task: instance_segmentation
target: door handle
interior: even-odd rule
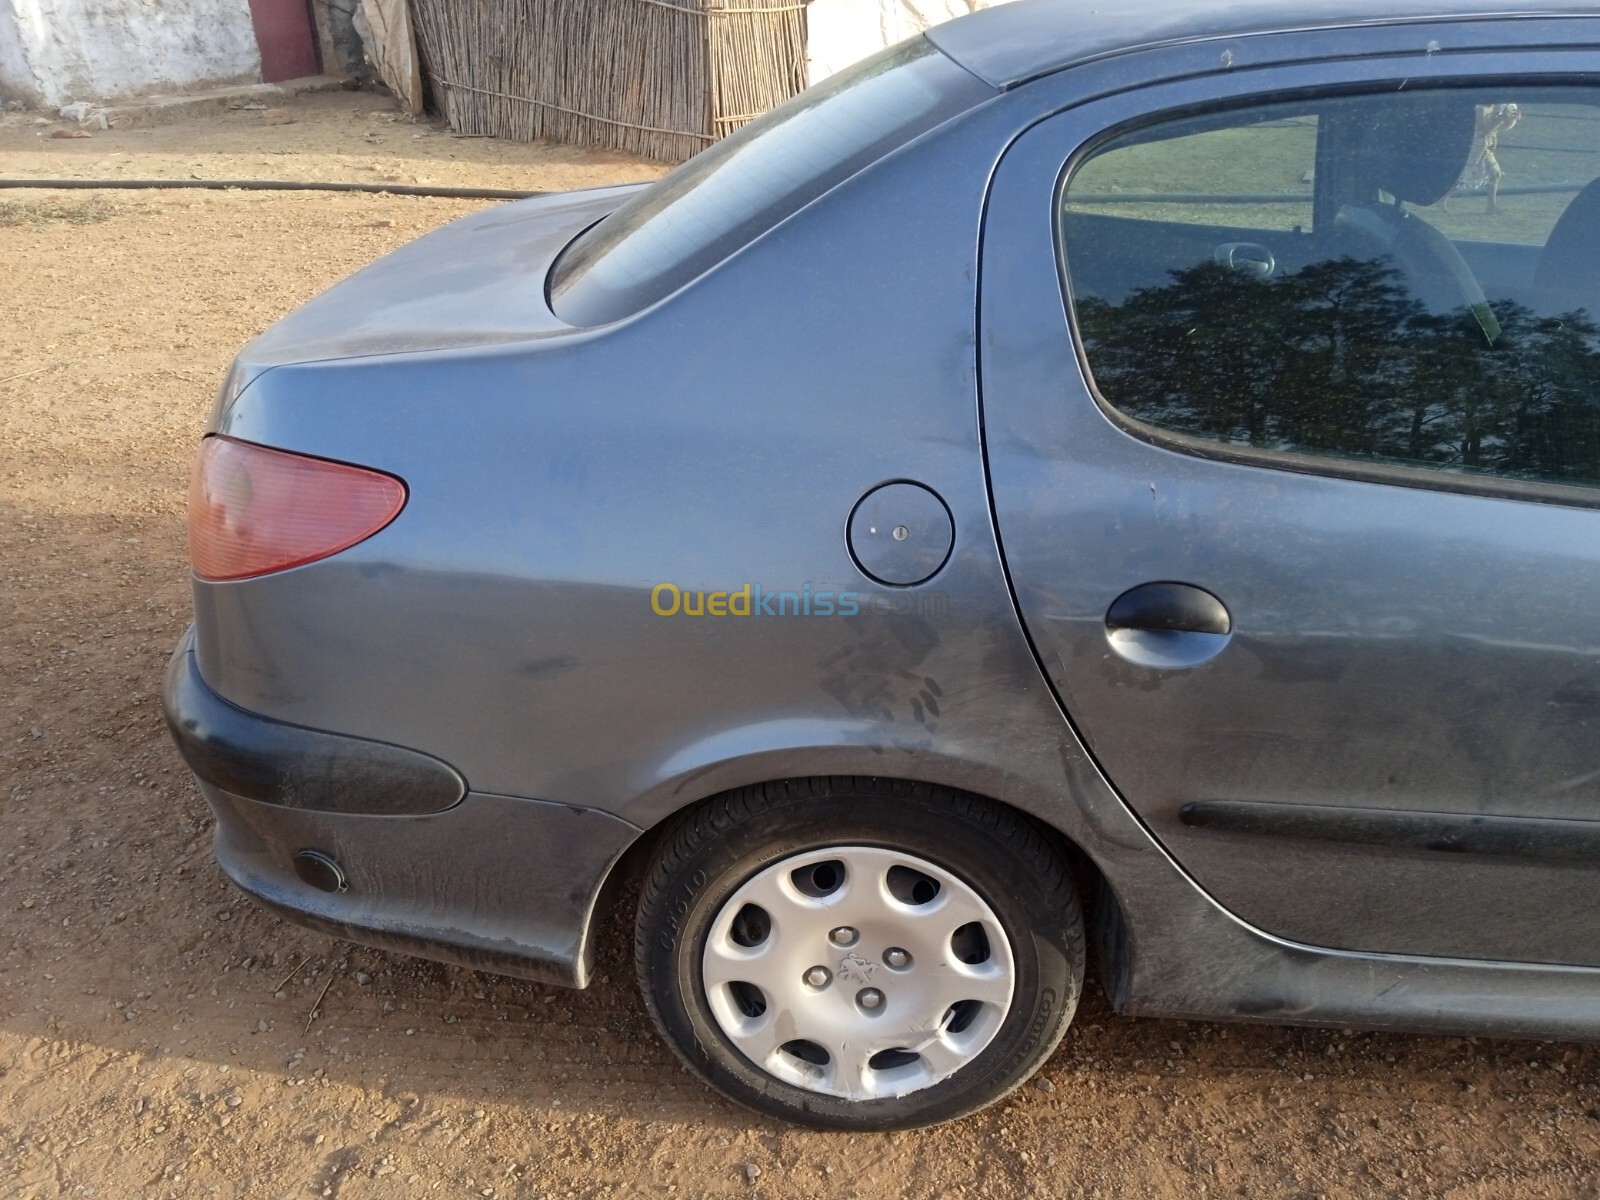
[[[1215,262],[1231,270],[1261,279],[1272,277],[1276,266],[1275,259],[1269,248],[1258,243],[1244,242],[1229,242],[1216,247],[1213,256]]]
[[[1108,629],[1185,632],[1225,635],[1231,632],[1231,619],[1227,609],[1218,598],[1201,588],[1177,582],[1152,582],[1133,588],[1119,596],[1108,609],[1105,620]]]
[[[1231,639],[1231,615],[1218,597],[1196,586],[1178,582],[1161,581],[1144,584],[1123,593],[1113,601],[1105,615],[1108,642],[1119,656],[1137,665],[1162,669],[1193,667],[1210,660],[1222,651]]]

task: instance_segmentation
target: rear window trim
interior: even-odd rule
[[[562,271],[587,237],[621,210],[622,205],[578,232],[557,255],[546,272],[543,291],[551,313],[574,329],[594,329],[633,319],[667,301],[738,256],[749,247],[808,208],[820,202],[853,179],[998,96],[1000,92],[947,55],[922,34],[865,59],[861,65],[915,49],[921,52],[896,69],[905,69],[917,63],[938,63],[949,70],[940,87],[947,95],[922,119],[908,123],[872,143],[879,151],[839,174],[819,176],[827,183],[796,205],[780,203],[730,231],[726,246],[686,272],[670,272],[670,286],[654,290],[643,302],[614,305],[597,319],[586,319],[586,313],[564,313],[558,291],[563,286]],[[686,163],[670,174],[645,185],[623,204],[650,193],[671,179]],[[835,166],[835,170],[857,159],[850,155]],[[741,237],[736,234],[745,225],[750,227]]]

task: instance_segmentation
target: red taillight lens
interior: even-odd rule
[[[406,502],[406,488],[398,479],[379,472],[275,450],[223,436],[211,436],[202,443],[191,484],[189,503],[189,554],[195,574],[211,581],[242,579],[299,566],[339,552],[376,533],[396,517]]]

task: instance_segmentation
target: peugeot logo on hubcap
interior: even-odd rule
[[[836,974],[838,978],[847,981],[853,981],[865,984],[871,980],[873,975],[879,968],[879,964],[865,959],[858,954],[852,952],[840,960]]]

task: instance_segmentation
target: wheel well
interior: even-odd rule
[[[1131,947],[1128,927],[1120,901],[1098,864],[1082,847],[1055,827],[1022,809],[990,796],[959,789],[946,789],[960,792],[976,801],[1009,810],[1041,831],[1071,866],[1083,906],[1092,949],[1089,965],[1119,1012],[1123,1007],[1131,968]],[[616,930],[619,920],[631,931],[637,890],[660,844],[687,815],[727,793],[716,793],[690,803],[642,832],[613,863],[598,893],[592,912],[582,957],[586,963],[592,961],[598,942],[609,940],[606,930]],[[776,786],[792,786],[807,790],[824,778],[831,784],[861,787],[885,784],[933,786],[911,779],[882,777],[798,777],[764,782]],[[616,939],[631,945],[631,932],[626,939]]]

